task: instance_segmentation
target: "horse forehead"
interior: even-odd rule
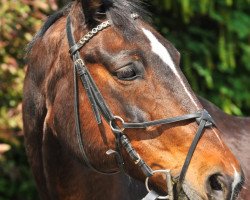
[[[143,28],[142,29],[142,30],[144,34],[147,38],[149,40],[152,52],[156,54],[163,62],[169,66],[174,73],[175,74],[177,75],[178,73],[176,69],[176,67],[172,58],[168,50],[156,37],[152,32],[147,29]]]
[[[143,28],[142,27],[142,31],[148,40],[150,44],[151,48],[151,50],[155,55],[159,57],[159,58],[166,66],[170,68],[174,75],[174,76],[179,84],[180,84],[181,88],[183,88],[183,92],[187,95],[188,99],[191,100],[192,104],[197,108],[199,107],[198,104],[197,104],[194,96],[190,90],[190,89],[185,81],[185,79],[182,74],[177,68],[172,57],[173,52],[170,54],[168,50],[157,38],[149,29]],[[173,51],[173,48],[170,46],[169,50]]]
[[[108,28],[108,29],[101,31],[103,32],[98,33],[98,37],[95,37],[88,43],[93,44],[89,46],[91,50],[92,48],[96,49],[97,47],[97,50],[102,52],[103,54],[105,51],[105,55],[107,53],[117,53],[121,51],[121,50],[128,49],[129,47],[129,43],[125,41],[121,34],[113,28]]]

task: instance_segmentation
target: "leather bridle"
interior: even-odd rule
[[[120,170],[124,170],[124,164],[121,152],[123,147],[137,166],[139,166],[146,177],[146,187],[149,193],[147,195],[144,199],[150,200],[157,199],[174,199],[173,190],[173,185],[175,183],[177,196],[181,190],[187,170],[197,145],[203,133],[205,128],[209,127],[215,124],[212,118],[206,110],[201,110],[194,113],[176,117],[143,122],[125,122],[121,117],[113,115],[113,114],[106,103],[92,77],[83,60],[80,55],[79,50],[93,37],[101,31],[111,25],[111,21],[106,21],[94,28],[83,37],[76,44],[72,31],[72,24],[69,16],[68,15],[66,28],[68,41],[70,48],[69,52],[74,63],[74,105],[76,136],[80,151],[84,162],[89,168],[98,173],[108,175],[119,173],[121,171],[114,171],[106,172],[96,169],[90,162],[84,149],[84,141],[81,132],[81,125],[79,111],[79,98],[78,77],[79,77],[85,89],[98,125],[102,123],[101,116],[107,121],[115,137],[116,145],[116,149],[107,151],[107,155],[114,154],[116,157]],[[165,169],[161,170],[152,170],[143,160],[133,147],[125,133],[125,129],[132,129],[147,128],[145,127],[174,123],[188,120],[191,122],[195,120],[199,124],[198,130],[193,140],[188,152],[180,174],[174,183],[171,176],[170,171]],[[148,187],[148,179],[156,173],[162,173],[166,174],[168,192],[168,196],[161,196],[159,195]],[[135,13],[131,17],[135,19],[138,17]]]

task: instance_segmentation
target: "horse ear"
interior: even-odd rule
[[[99,20],[100,16],[100,13],[103,12],[102,9],[105,5],[103,5],[108,3],[112,2],[108,0],[81,0],[83,10],[85,18],[86,23],[89,24],[93,23]]]

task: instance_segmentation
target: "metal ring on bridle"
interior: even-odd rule
[[[156,170],[152,172],[152,174],[161,173],[167,174],[166,175],[166,177],[169,173],[170,175],[170,170]],[[149,179],[151,177],[147,177],[145,181],[145,185],[148,192],[152,191],[150,190],[148,185]],[[168,195],[164,196],[160,196],[156,199],[169,199],[170,196]]]
[[[116,121],[120,121],[122,125],[124,124],[124,120],[120,117],[118,116],[114,116],[113,121],[112,119],[109,123],[112,130],[112,131],[117,132],[122,132],[126,129],[123,127],[119,127],[118,124],[115,128],[113,123]]]

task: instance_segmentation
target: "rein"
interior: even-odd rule
[[[137,166],[138,165],[143,173],[146,177],[145,184],[148,191],[149,192],[143,200],[164,199],[174,200],[173,189],[173,185],[176,184],[176,191],[178,195],[181,190],[185,177],[187,171],[192,158],[193,154],[200,139],[201,138],[205,128],[212,126],[215,124],[212,118],[206,110],[201,110],[194,113],[176,117],[160,119],[158,120],[142,122],[125,122],[121,117],[113,115],[112,111],[110,110],[88,70],[83,60],[80,55],[79,50],[92,38],[101,31],[111,26],[111,21],[105,21],[89,32],[76,43],[72,31],[72,24],[69,16],[68,15],[66,28],[68,41],[70,48],[69,52],[74,63],[74,108],[76,128],[76,136],[80,151],[82,155],[84,163],[92,170],[98,173],[106,175],[111,175],[124,171],[124,164],[121,152],[123,147]],[[129,139],[124,133],[126,129],[136,129],[159,125],[176,123],[177,122],[188,121],[186,120],[192,121],[196,120],[199,126],[195,136],[190,147],[180,174],[174,184],[169,170],[164,169],[162,170],[152,170],[139,155],[133,147]],[[116,146],[115,150],[109,150],[105,153],[108,155],[115,154],[120,171],[113,171],[105,172],[95,168],[90,162],[84,149],[84,141],[81,135],[81,127],[79,111],[79,98],[78,77],[79,77],[86,91],[87,95],[92,107],[97,124],[102,124],[101,115],[108,122],[115,137]],[[153,176],[156,173],[162,173],[166,175],[168,194],[167,196],[161,196],[152,190],[150,190],[148,185],[149,177]],[[134,14],[130,16],[135,20],[139,15]],[[119,127],[117,122],[120,122]]]

